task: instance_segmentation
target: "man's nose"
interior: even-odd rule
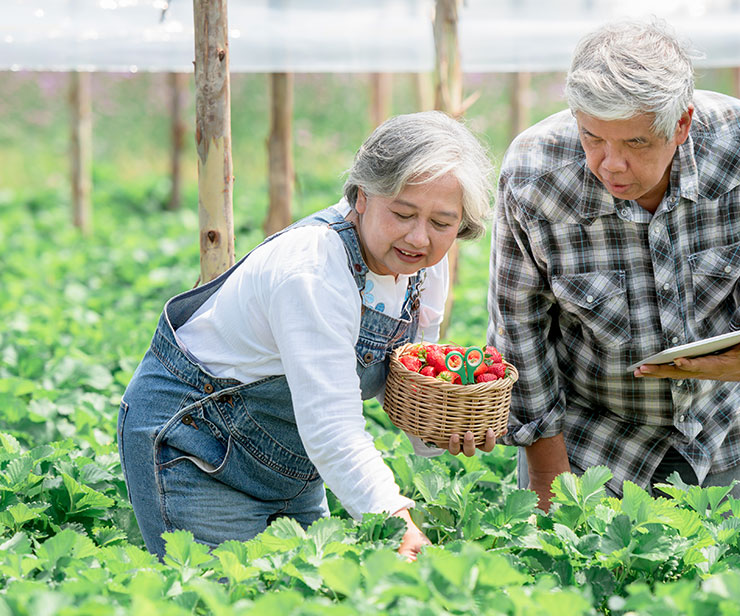
[[[605,149],[604,156],[601,165],[608,173],[619,173],[627,170],[627,162],[625,157],[619,148],[607,146]]]

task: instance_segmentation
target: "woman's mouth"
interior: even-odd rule
[[[415,262],[422,258],[425,254],[420,252],[403,250],[398,248],[395,248],[396,253],[402,261],[409,262]]]

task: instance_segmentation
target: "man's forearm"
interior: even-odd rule
[[[562,433],[552,437],[539,439],[530,446],[525,448],[529,472],[529,487],[537,493],[540,499],[539,506],[545,511],[549,510],[552,494],[550,487],[555,477],[561,473],[570,471],[570,466]]]

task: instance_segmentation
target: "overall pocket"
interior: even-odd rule
[[[602,345],[627,342],[631,339],[630,320],[627,297],[625,272],[619,270],[552,276],[552,289],[561,309],[560,318],[562,327],[581,325],[586,336],[590,336]]]
[[[258,408],[252,395],[243,395],[242,391],[249,386],[240,386],[215,393],[179,411],[162,429],[155,440],[155,453],[158,469],[163,470],[182,464],[193,464],[213,479],[261,501],[290,500],[305,490],[308,483],[321,480],[318,473],[306,455],[294,424],[269,414],[258,423],[253,416]],[[167,472],[168,480],[174,480],[175,474]]]

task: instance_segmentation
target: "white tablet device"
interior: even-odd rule
[[[627,371],[632,372],[640,366],[644,364],[663,364],[672,362],[675,359],[681,357],[693,357],[710,354],[730,347],[740,343],[740,331],[735,331],[698,341],[669,348],[658,353],[645,358],[629,367]]]

